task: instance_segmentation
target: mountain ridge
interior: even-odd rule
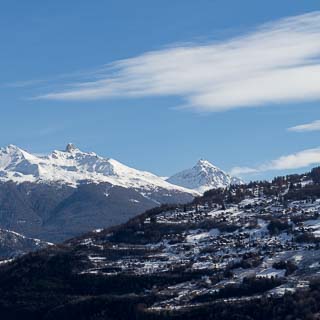
[[[25,254],[29,252],[36,251],[40,249],[43,249],[53,244],[45,242],[38,239],[30,238],[16,232],[4,229],[0,229],[0,260],[5,259],[10,259]]]
[[[93,152],[83,152],[70,142],[63,151],[59,150],[55,150],[48,155],[42,156],[34,155],[14,145],[10,145],[0,149],[0,181],[13,181],[17,183],[28,182],[56,182],[65,183],[71,186],[75,186],[84,181],[90,181],[96,183],[107,182],[117,186],[138,188],[145,187],[159,187],[191,193],[193,192],[179,186],[172,185],[161,178],[149,172],[131,168],[112,158],[104,158]]]
[[[0,181],[12,181],[16,183],[31,182],[42,183],[63,183],[73,187],[85,182],[100,183],[104,182],[123,187],[128,187],[137,189],[152,189],[161,188],[198,195],[212,188],[224,188],[234,184],[240,184],[244,182],[241,179],[231,176],[224,171],[212,164],[207,160],[201,159],[191,168],[177,173],[170,177],[166,178],[160,177],[150,172],[131,168],[112,158],[105,158],[100,156],[93,152],[84,152],[79,149],[72,143],[68,143],[64,150],[54,150],[51,154],[41,156],[30,153],[12,144],[0,149]]]
[[[200,159],[192,168],[184,170],[175,174],[167,179],[165,180],[173,184],[197,191],[197,192],[202,193],[211,189],[221,188],[225,188],[231,185],[243,184],[243,181],[241,179],[231,176],[205,159]]]

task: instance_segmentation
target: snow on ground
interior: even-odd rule
[[[268,269],[263,270],[256,274],[257,277],[260,278],[277,278],[284,277],[285,273],[285,270],[281,269],[268,268]]]
[[[215,237],[219,235],[220,233],[220,231],[218,229],[214,228],[207,232],[201,232],[201,230],[200,229],[194,230],[186,237],[187,242],[196,243],[197,243],[202,240],[206,240],[211,237]]]
[[[83,152],[72,145],[68,145],[65,151],[60,151],[56,150],[47,156],[37,156],[29,153],[15,146],[11,145],[0,149],[0,181],[13,181],[17,183],[27,182],[56,182],[65,183],[71,186],[76,186],[82,181],[89,181],[96,183],[107,182],[111,184],[128,188],[142,188],[150,191],[159,188],[180,192],[189,193],[195,195],[200,195],[196,192],[179,186],[174,185],[151,173],[131,168],[111,158],[103,158],[92,152]]]

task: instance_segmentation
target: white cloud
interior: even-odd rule
[[[239,176],[258,173],[260,172],[256,169],[248,167],[235,167],[231,169],[230,174],[233,176]]]
[[[319,131],[320,129],[320,120],[316,120],[314,121],[309,123],[303,124],[288,128],[288,131],[301,132],[315,131]]]
[[[238,176],[245,175],[255,173],[259,173],[268,171],[279,170],[285,170],[302,168],[307,167],[311,165],[320,165],[320,147],[316,148],[308,149],[289,155],[282,156],[277,159],[268,162],[258,166],[254,168],[246,167],[236,167],[231,170],[231,175],[240,175]]]
[[[227,40],[199,45],[199,44],[182,45],[145,53],[139,56],[123,60],[116,61],[99,72],[99,79],[92,77],[91,81],[75,84],[59,91],[45,94],[38,97],[44,99],[67,100],[103,99],[113,97],[178,96],[183,98],[187,106],[201,110],[210,111],[222,111],[235,108],[287,102],[320,100],[320,11],[307,14],[288,18],[260,26],[251,33]]]

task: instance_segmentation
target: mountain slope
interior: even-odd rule
[[[6,259],[16,257],[29,252],[34,251],[48,247],[50,244],[37,239],[28,238],[22,235],[12,231],[0,229],[0,259]]]
[[[206,160],[199,160],[195,166],[190,169],[187,169],[172,176],[166,180],[171,183],[186,188],[194,190],[198,192],[202,193],[210,189],[223,188],[230,187],[228,186],[233,185],[242,184],[243,182],[239,179],[231,176],[226,173]]]
[[[164,206],[150,210],[122,225],[89,233],[60,245],[21,257],[0,267],[0,317],[6,319],[25,319],[42,320],[59,319],[100,320],[104,319],[189,320],[205,319],[220,320],[250,319],[254,320],[293,319],[317,319],[320,311],[319,299],[320,295],[319,233],[320,227],[320,168],[304,175],[294,175],[275,179],[271,182],[253,182],[247,185],[233,186],[225,190],[212,190],[188,205]]]
[[[47,156],[39,156],[33,155],[15,146],[10,146],[0,149],[0,227],[18,232],[30,237],[52,242],[59,242],[94,229],[103,228],[124,222],[136,215],[148,209],[167,203],[185,203],[191,201],[196,192],[173,185],[150,173],[130,168],[112,159],[105,159],[93,153],[82,152],[70,143],[64,151],[55,151]]]
[[[0,182],[0,228],[9,229],[33,238],[37,238],[51,242],[60,242],[88,231],[107,227],[125,222],[136,215],[146,210],[157,206],[162,203],[186,203],[194,198],[188,194],[169,192],[165,189],[151,190],[146,191],[149,196],[143,195],[133,188],[126,188],[105,183],[89,183],[81,184],[75,187],[53,183],[42,183],[26,182],[17,184],[12,182]]]

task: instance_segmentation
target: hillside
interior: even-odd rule
[[[99,230],[71,240],[61,245],[30,254],[0,267],[0,315],[6,319],[20,319],[24,318],[41,319],[195,319],[316,319],[320,306],[317,302],[320,296],[320,263],[319,235],[320,231],[320,169],[316,168],[309,173],[276,178],[271,182],[258,182],[209,191],[189,204],[164,206],[150,210],[122,225],[104,230]]]
[[[6,259],[14,258],[29,252],[36,251],[47,247],[53,244],[51,244],[37,239],[28,238],[20,234],[8,230],[0,229],[0,264],[1,260]]]

